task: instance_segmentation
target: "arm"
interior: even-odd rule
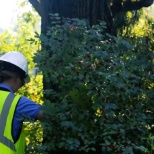
[[[42,110],[42,106],[34,102],[26,97],[22,96],[19,101],[16,109],[16,113],[20,116],[24,118],[26,118],[26,117],[31,119],[38,120],[42,120],[44,119],[44,115]]]

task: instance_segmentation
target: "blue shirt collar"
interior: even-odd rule
[[[11,92],[13,93],[13,90],[7,85],[3,83],[0,83],[0,87],[7,89]]]

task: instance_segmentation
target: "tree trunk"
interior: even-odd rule
[[[41,32],[45,35],[47,31],[47,27],[51,27],[51,19],[49,14],[52,13],[57,13],[64,17],[72,18],[87,19],[91,25],[97,24],[100,20],[104,20],[107,24],[107,32],[112,33],[114,28],[112,27],[113,23],[113,20],[120,12],[132,10],[138,10],[142,8],[143,7],[147,7],[153,4],[154,0],[104,0],[29,0],[29,1],[33,6],[39,14],[41,17]]]
[[[97,23],[101,20],[102,22],[102,20],[106,21],[108,29],[107,27],[107,31],[110,33],[111,33],[112,23],[112,17],[111,12],[106,0],[46,0],[40,2],[41,8],[42,25],[41,26],[42,33],[45,34],[47,30],[48,29],[46,28],[51,26],[51,21],[50,14],[57,13],[63,17],[73,18],[86,19],[89,21],[90,25],[98,24]]]

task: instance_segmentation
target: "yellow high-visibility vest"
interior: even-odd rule
[[[24,154],[25,146],[25,137],[23,131],[21,133],[19,138],[15,144],[14,141],[12,137],[12,127],[13,119],[16,107],[17,104],[21,96],[19,95],[14,95],[13,93],[5,91],[0,90],[0,154]]]

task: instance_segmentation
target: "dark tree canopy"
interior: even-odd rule
[[[29,1],[36,10],[41,17],[42,21],[41,29],[43,34],[45,34],[47,29],[50,25],[51,21],[49,14],[52,13],[57,13],[64,17],[72,18],[87,19],[89,20],[90,25],[93,25],[98,23],[98,21],[103,20],[107,23],[107,30],[110,34],[112,31],[113,19],[121,12],[125,11],[138,10],[142,8],[143,7],[148,7],[153,4],[154,0],[29,0]]]

